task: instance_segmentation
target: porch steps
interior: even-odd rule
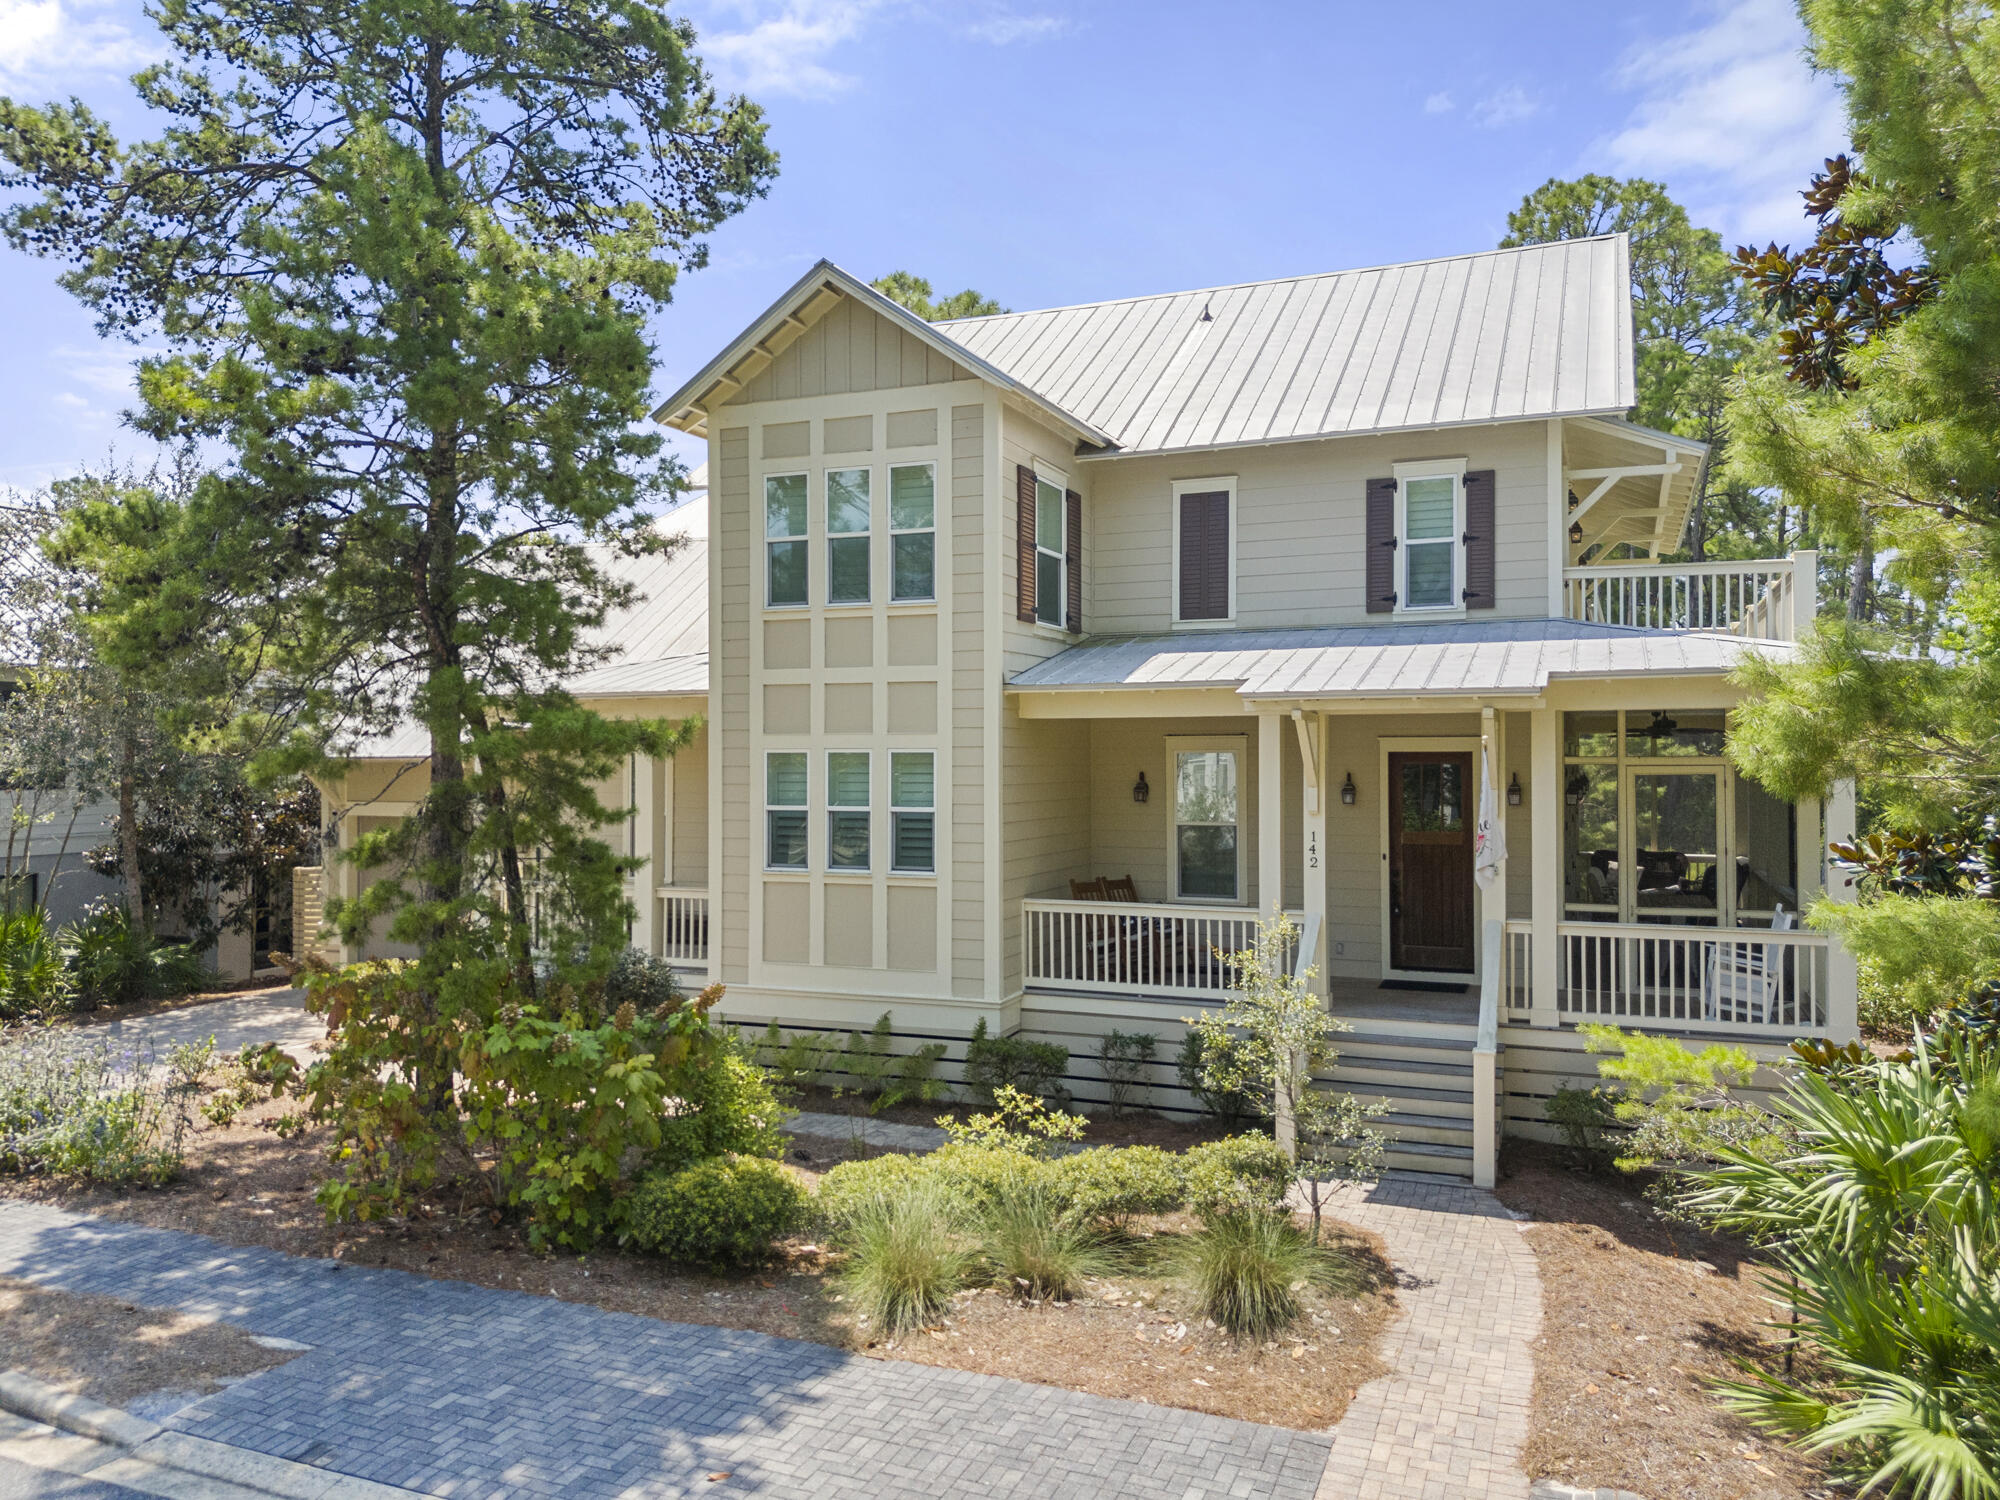
[[[1389,1140],[1384,1169],[1442,1181],[1469,1182],[1473,1163],[1473,1056],[1477,1033],[1471,1026],[1434,1022],[1383,1022],[1372,1018],[1334,1039],[1338,1059],[1324,1081],[1350,1094],[1386,1106],[1370,1126]]]

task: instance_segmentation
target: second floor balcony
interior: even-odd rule
[[[1721,633],[1762,640],[1793,641],[1802,638],[1813,617],[1816,599],[1817,552],[1797,550],[1785,558],[1681,563],[1614,562],[1563,569],[1562,606],[1565,619],[1645,629]]]

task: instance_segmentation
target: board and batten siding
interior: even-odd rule
[[[1173,624],[1173,482],[1234,475],[1237,480],[1237,629],[1382,623],[1366,614],[1363,578],[1366,480],[1391,474],[1397,462],[1465,457],[1471,469],[1494,469],[1497,489],[1495,554],[1496,616],[1545,617],[1548,611],[1547,423],[1528,422],[1489,427],[1336,439],[1170,456],[1095,460],[1072,466],[1087,481],[1086,534],[1091,560],[1087,570],[1086,625],[1096,636],[1164,632]]]
[[[743,389],[732,405],[738,407],[783,400],[869,392],[975,380],[969,370],[852,298],[845,298],[785,349]]]

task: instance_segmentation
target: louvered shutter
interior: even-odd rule
[[[1179,619],[1184,620],[1226,620],[1229,616],[1229,493],[1223,491],[1184,494],[1180,497],[1179,534]]]
[[[1082,497],[1078,491],[1065,491],[1066,519],[1065,537],[1066,617],[1068,631],[1081,634],[1083,628],[1082,549]]]
[[[1466,529],[1464,535],[1466,583],[1462,600],[1468,609],[1490,609],[1496,607],[1495,547],[1496,478],[1495,470],[1467,471],[1463,481],[1464,488]]]
[[[1397,601],[1396,576],[1397,539],[1395,529],[1395,507],[1397,483],[1393,476],[1366,480],[1366,557],[1364,573],[1365,607],[1368,613],[1392,612]]]
[[[1017,619],[1032,624],[1036,618],[1036,482],[1033,470],[1026,466],[1017,466]]]

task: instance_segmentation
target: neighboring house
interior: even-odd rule
[[[1852,829],[1851,788],[1822,805],[1779,803],[1721,757],[1733,667],[1749,653],[1785,658],[1813,613],[1815,558],[1669,565],[1706,460],[1701,444],[1626,423],[1635,384],[1626,241],[1605,237],[1403,265],[927,325],[831,264],[818,264],[655,413],[708,443],[706,524],[647,605],[613,628],[627,659],[574,685],[611,710],[706,715],[704,740],[670,766],[634,767],[632,849],[653,862],[640,884],[635,942],[727,984],[731,1019],[848,1029],[891,1009],[898,1034],[962,1043],[976,1023],[1065,1044],[1078,1097],[1102,1098],[1096,1042],[1109,1029],[1159,1035],[1158,1100],[1186,1108],[1170,1063],[1189,1010],[1221,1000],[1230,977],[1213,952],[1247,945],[1258,914],[1291,910],[1330,1007],[1353,1024],[1334,1081],[1389,1102],[1395,1166],[1490,1180],[1497,1131],[1542,1132],[1542,1102],[1562,1082],[1595,1076],[1573,1026],[1593,1018],[1774,1048],[1795,1036],[1855,1033],[1853,964],[1793,917],[1825,885],[1824,844]],[[1489,889],[1474,878],[1482,762],[1489,767],[1507,844]],[[341,802],[352,827],[404,809],[355,782]]]

